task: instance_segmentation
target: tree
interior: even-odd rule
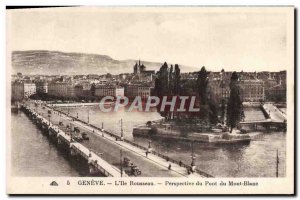
[[[198,88],[198,92],[200,99],[200,104],[202,105],[206,105],[207,98],[207,94],[208,78],[208,73],[205,68],[204,66],[203,66],[198,74],[197,83]]]
[[[161,67],[157,74],[155,81],[155,85],[154,92],[157,97],[160,98],[160,103],[158,106],[159,109],[160,107],[163,96],[167,96],[170,95],[169,86],[169,77],[170,75],[168,71],[168,66],[166,62],[161,66]],[[169,119],[170,115],[167,108],[164,108],[166,109],[162,112],[160,112],[161,116],[166,117],[164,118]]]
[[[180,69],[178,64],[175,64],[174,79],[173,84],[174,82],[173,89],[173,94],[178,95],[179,95],[181,91],[180,82],[181,77],[180,74]]]
[[[155,80],[155,90],[154,88],[155,94],[159,97],[161,97],[165,95],[169,95],[169,77],[168,66],[166,62],[161,66],[161,67],[159,71],[157,72],[157,76]]]
[[[112,78],[112,74],[108,73],[105,75],[107,79],[108,79]]]
[[[222,124],[224,124],[225,118],[225,113],[226,105],[226,101],[227,100],[223,99],[221,101],[221,118]]]
[[[221,101],[221,120],[222,124],[224,124],[225,118],[225,117],[226,101],[224,97],[225,95],[224,96],[225,81],[224,82],[225,71],[226,70],[222,69],[220,74],[221,78],[220,86],[222,90]]]
[[[94,96],[95,96],[95,93],[96,87],[95,83],[92,83],[90,90],[91,90],[91,95]]]
[[[167,63],[165,62],[161,67],[157,74],[155,81],[155,86],[154,91],[155,95],[159,97],[162,101],[163,96],[166,96],[171,97],[174,95],[179,95],[180,93],[180,69],[177,63],[173,69],[173,65],[169,66],[171,67],[169,68]],[[174,112],[170,112],[169,109],[170,106],[166,106],[165,110],[160,114],[167,119],[171,119],[174,118]],[[162,105],[160,104],[157,106],[159,107]]]
[[[197,88],[198,94],[200,101],[200,112],[199,116],[201,121],[205,123],[209,123],[209,114],[210,112],[209,107],[207,103],[207,99],[208,95],[207,91],[208,87],[208,73],[205,68],[204,65],[199,72],[198,74],[197,81]]]
[[[216,97],[213,93],[210,88],[208,74],[210,73],[206,71],[204,65],[198,73],[197,84],[197,88],[200,104],[200,112],[199,116],[200,120],[206,124],[216,124],[218,121],[218,103],[216,99]]]
[[[238,84],[238,76],[236,72],[233,72],[231,77],[230,86],[230,95],[227,106],[227,125],[230,126],[230,133],[232,132],[233,128],[235,128],[240,121],[243,114],[242,100],[241,99],[240,94],[240,90]]]
[[[174,81],[173,66],[172,64],[169,70],[168,85],[168,90],[170,95],[174,94],[173,93]]]

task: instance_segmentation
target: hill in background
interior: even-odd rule
[[[128,73],[133,73],[133,67],[137,60],[115,60],[110,57],[106,55],[89,54],[81,53],[68,53],[56,51],[36,50],[30,51],[14,51],[12,54],[12,74],[19,72],[30,75],[39,74],[55,75],[62,74],[76,75],[77,74],[104,74],[109,73],[113,74]],[[149,70],[153,70],[157,71],[161,67],[162,63],[155,62],[141,61],[147,68]],[[180,66],[183,72],[186,71],[196,71],[189,67],[184,67]]]

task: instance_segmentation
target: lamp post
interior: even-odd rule
[[[276,176],[278,179],[279,172],[278,174],[279,169],[278,171],[279,166],[279,162],[278,149],[277,150],[276,163]]]
[[[151,153],[152,151],[151,141],[152,142],[150,139],[148,142],[148,150],[147,148],[148,153]]]
[[[123,122],[121,118],[121,141],[125,140],[124,139],[123,132]]]
[[[196,157],[194,153],[194,141],[192,141],[192,149],[191,160],[192,158],[191,167],[191,172],[193,173],[195,170],[196,169],[195,162]]]
[[[123,175],[123,168],[122,157],[122,153],[123,153],[121,148],[120,153],[120,166],[121,170],[120,168],[121,178]]]

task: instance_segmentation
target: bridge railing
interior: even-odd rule
[[[263,113],[266,118],[266,119],[270,119],[270,115],[269,114],[265,109],[262,103],[260,106],[260,110],[261,109]]]
[[[147,148],[140,145],[129,140],[125,139],[124,140],[124,141],[130,144],[143,150],[149,150]]]

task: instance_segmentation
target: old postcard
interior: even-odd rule
[[[201,195],[209,194],[294,194],[294,10],[293,6],[281,7],[136,7],[83,7],[6,9],[7,33],[7,193],[12,194],[169,194]]]

